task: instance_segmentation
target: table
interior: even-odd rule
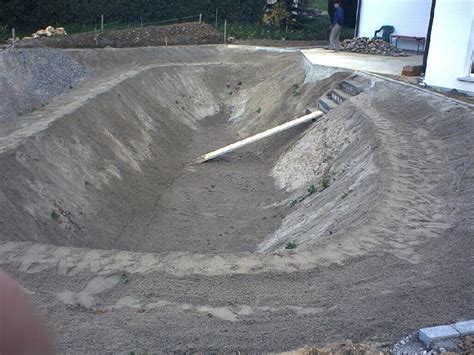
[[[417,54],[419,54],[420,45],[423,45],[424,47],[425,41],[425,37],[410,36],[404,35],[394,35],[390,36],[394,39],[395,39],[395,45],[398,49],[398,43],[399,39],[414,40],[417,42]]]

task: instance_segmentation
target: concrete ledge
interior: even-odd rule
[[[459,332],[461,336],[473,335],[474,333],[474,320],[469,320],[471,321],[458,322],[454,324],[453,325],[454,328]]]
[[[443,325],[434,327],[419,329],[419,340],[428,346],[433,342],[445,339],[454,338],[460,337],[460,333],[451,325]]]
[[[458,80],[460,81],[474,83],[474,76],[468,76],[464,77],[459,77]]]

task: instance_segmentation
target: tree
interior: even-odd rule
[[[265,24],[269,24],[274,26],[281,27],[287,24],[290,18],[290,13],[289,13],[287,4],[285,0],[279,0],[276,4],[272,6],[271,10],[265,13],[263,17],[263,21]]]

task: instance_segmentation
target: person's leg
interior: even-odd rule
[[[335,31],[335,27],[338,25],[332,26],[329,38],[329,49],[334,49],[335,47],[335,36],[336,32]]]
[[[334,27],[335,31],[334,38],[334,49],[337,51],[341,50],[340,49],[340,36],[342,27],[340,25],[336,24]]]

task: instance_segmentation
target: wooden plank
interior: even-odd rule
[[[247,138],[217,150],[204,155],[196,159],[193,163],[199,164],[214,159],[223,155],[231,152],[248,145],[269,137],[312,120],[320,117],[325,114],[320,111],[316,111],[309,114],[281,125]]]

